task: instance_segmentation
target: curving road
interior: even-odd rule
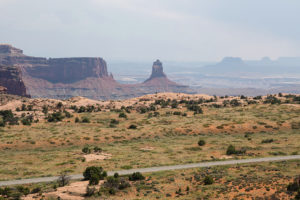
[[[126,170],[116,171],[109,171],[107,175],[111,176],[115,173],[119,173],[119,175],[126,175],[131,174],[135,172],[139,172],[144,173],[154,172],[170,170],[175,170],[184,169],[195,168],[210,167],[215,166],[230,165],[241,164],[252,163],[265,162],[280,161],[295,160],[300,159],[300,155],[292,155],[290,156],[286,156],[268,157],[262,158],[246,159],[236,160],[216,161],[206,162],[190,164],[177,165],[165,166],[157,167],[143,168]],[[0,181],[0,186],[19,185],[32,183],[49,182],[55,181],[58,179],[58,175],[53,177],[44,177],[28,179],[24,179],[7,181]],[[71,180],[72,179],[81,179],[83,178],[82,174],[79,174],[75,175],[70,175]]]

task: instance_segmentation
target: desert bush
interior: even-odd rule
[[[103,180],[107,175],[107,174],[103,169],[102,167],[90,166],[91,167],[87,167],[83,174],[85,180],[90,180],[92,176],[93,178],[98,177],[99,180]]]
[[[137,126],[133,124],[132,124],[127,128],[130,129],[137,129]]]
[[[48,122],[55,122],[62,121],[64,119],[64,115],[60,112],[55,112],[49,115],[48,116],[47,118]]]
[[[207,176],[205,177],[203,183],[204,181],[204,185],[210,185],[214,183],[214,181],[212,177],[211,176]]]
[[[230,101],[230,105],[234,107],[240,106],[242,104],[236,99],[234,99]]]
[[[229,145],[226,152],[227,155],[238,154],[245,154],[246,152],[246,148],[241,148],[240,150],[236,150],[234,146],[233,145]]]
[[[29,118],[25,117],[27,118],[23,118],[21,121],[21,122],[23,125],[27,125],[30,126],[32,122]]]
[[[271,104],[281,104],[281,100],[272,95],[268,95],[266,99],[263,103],[266,104],[270,103]]]
[[[175,109],[176,108],[178,107],[178,102],[175,100],[173,100],[171,104],[171,108]]]
[[[0,110],[0,117],[2,118],[1,122],[2,121],[0,124],[1,126],[5,126],[8,122],[11,125],[18,125],[18,120],[20,120],[16,117],[14,117],[14,115],[12,111],[10,110]]]
[[[91,149],[87,146],[85,146],[82,150],[83,153],[87,154],[91,153]]]
[[[274,139],[265,139],[260,142],[262,143],[270,143],[274,142]]]
[[[26,111],[27,110],[27,106],[24,104],[22,104],[21,109],[22,111]]]
[[[64,111],[65,117],[68,118],[72,118],[74,116],[72,114],[65,110]]]
[[[61,109],[63,106],[62,102],[58,102],[56,106],[56,108]]]
[[[80,121],[80,120],[77,116],[75,119],[75,123],[79,123]]]
[[[80,108],[76,111],[79,113],[81,113],[86,112],[86,108],[84,106],[80,106]]]
[[[115,119],[111,119],[110,124],[114,124],[115,125],[119,124],[119,121]]]
[[[27,107],[27,111],[32,111],[33,109],[33,105],[28,105]]]
[[[203,114],[203,110],[202,109],[199,105],[195,104],[190,105],[189,103],[187,106],[187,109],[189,109],[187,110],[194,111],[194,114]]]
[[[139,172],[134,172],[133,174],[129,175],[129,180],[132,181],[143,180],[146,178]]]
[[[177,111],[173,112],[173,115],[181,115],[181,112],[180,111]]]
[[[45,115],[48,114],[48,106],[44,105],[43,104],[42,111]]]
[[[198,141],[198,145],[200,146],[204,146],[206,144],[205,140],[201,139]]]
[[[102,152],[102,149],[99,147],[94,147],[94,152]]]
[[[226,152],[227,155],[231,155],[236,153],[236,150],[234,146],[233,145],[229,145]]]
[[[294,129],[300,129],[300,122],[292,122],[291,124],[291,128]]]
[[[119,118],[123,118],[127,119],[127,115],[125,113],[122,112],[119,114]]]
[[[119,176],[119,174],[118,173],[114,173],[114,178],[118,178]]]
[[[90,119],[87,117],[82,117],[82,118],[81,122],[84,123],[90,123]]]
[[[287,191],[291,192],[295,192],[299,190],[300,190],[300,175],[294,179],[294,181],[287,186]]]

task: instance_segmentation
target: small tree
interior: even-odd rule
[[[69,177],[66,173],[62,172],[57,181],[59,186],[62,187],[69,184],[70,180],[70,175]]]
[[[99,178],[99,180],[103,180],[107,175],[107,174],[105,171],[104,172],[102,167],[90,166],[92,167],[87,167],[83,174],[85,180],[90,180],[92,176],[98,176]]]

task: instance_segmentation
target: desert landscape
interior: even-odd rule
[[[300,200],[300,42],[299,13],[300,1],[268,0],[213,0],[84,0],[0,0],[0,200],[209,200]]]
[[[3,127],[1,131],[1,168],[0,173],[3,181],[25,178],[47,177],[82,173],[87,167],[100,166],[107,171],[114,171],[183,164],[279,156],[298,155],[300,150],[299,141],[300,117],[300,96],[285,94],[251,97],[210,96],[206,95],[191,95],[179,93],[159,93],[126,100],[99,101],[76,97],[65,100],[31,98],[2,94],[0,107]],[[32,190],[36,187],[40,188],[39,193],[28,194],[22,199],[43,198],[81,199],[86,198],[86,188],[96,188],[89,199],[101,197],[117,199],[136,198],[169,198],[196,199],[195,197],[212,199],[225,198],[252,198],[254,193],[259,197],[264,196],[270,198],[287,199],[292,197],[293,193],[288,191],[287,187],[299,174],[299,160],[276,162],[230,166],[210,167],[206,169],[190,169],[167,172],[145,173],[142,181],[130,181],[125,189],[114,188],[113,196],[105,188],[107,182],[102,181],[94,186],[87,181],[73,182],[69,186],[58,187],[57,182],[45,184],[31,184],[25,187]],[[203,183],[205,177],[210,177],[213,183],[207,185]],[[243,177],[248,174],[249,178],[243,183]],[[129,176],[120,176],[122,180]],[[21,192],[15,192],[23,196]]]

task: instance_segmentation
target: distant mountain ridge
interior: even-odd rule
[[[265,57],[258,61],[246,61],[241,58],[237,57],[225,57],[222,61],[216,64],[203,67],[198,71],[204,74],[216,75],[220,74],[224,75],[225,74],[234,74],[238,75],[238,73],[247,74],[245,73],[269,74],[267,75],[276,74],[285,74],[289,73],[291,74],[296,73],[300,74],[300,58],[295,57],[295,58],[282,57],[276,60],[272,60],[267,57]]]

